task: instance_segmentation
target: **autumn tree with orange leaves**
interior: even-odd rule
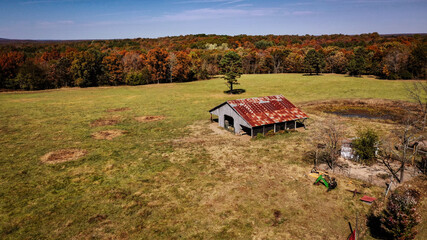
[[[191,59],[187,53],[182,51],[180,51],[175,54],[175,66],[173,67],[171,72],[172,78],[175,82],[183,82],[191,80],[191,69],[190,71],[191,63]]]
[[[67,86],[93,86],[126,84],[133,85],[167,82],[179,82],[205,79],[219,74],[224,67],[220,63],[228,51],[233,51],[241,57],[242,73],[247,74],[285,73],[322,72],[348,74],[357,76],[368,74],[388,79],[425,79],[427,75],[427,35],[411,35],[383,36],[375,33],[350,36],[346,35],[299,36],[281,35],[253,36],[246,35],[224,36],[200,34],[152,39],[135,39],[58,42],[41,44],[32,42],[0,44],[0,88],[14,89],[18,88],[33,89],[45,87],[56,88]],[[41,81],[46,76],[47,82]],[[21,71],[20,79],[16,78]]]
[[[105,56],[103,59],[102,63],[105,69],[107,80],[108,81],[110,85],[120,85],[124,84],[124,74],[122,60],[122,56],[118,54],[110,54],[112,55]]]
[[[169,55],[167,51],[164,49],[160,48],[156,48],[151,50],[150,50],[147,55],[146,64],[151,75],[151,79],[153,82],[157,82],[158,84],[161,82],[165,82],[168,78],[168,59]]]

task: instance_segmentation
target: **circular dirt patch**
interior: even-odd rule
[[[102,118],[94,121],[89,125],[92,127],[106,126],[110,125],[114,125],[120,122],[121,120],[119,116],[113,116],[109,118]]]
[[[165,118],[164,116],[141,116],[139,117],[135,117],[135,120],[139,122],[148,122],[157,121],[161,120]]]
[[[66,162],[76,160],[84,156],[88,153],[86,150],[78,149],[61,149],[63,150],[59,150],[51,152],[50,152],[41,157],[41,161],[48,164],[52,164]]]
[[[127,107],[123,107],[125,108],[120,108],[108,109],[105,111],[110,112],[118,112],[127,111],[131,109]]]
[[[126,133],[127,133],[127,131],[121,130],[107,130],[98,132],[92,134],[92,136],[94,139],[105,140],[112,140],[112,139],[122,135]]]

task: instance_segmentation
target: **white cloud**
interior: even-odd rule
[[[54,27],[68,25],[73,25],[74,23],[74,21],[70,20],[61,20],[57,21],[40,21],[36,22],[36,26],[44,28],[50,27]]]
[[[253,17],[270,16],[281,12],[281,8],[266,8],[254,9],[246,10],[248,9],[228,8],[203,8],[201,9],[187,10],[179,13],[171,14],[166,14],[160,17],[153,18],[154,21],[190,21],[206,19],[230,18],[239,17],[248,17],[252,16]],[[284,12],[281,13],[284,14]]]
[[[291,15],[302,16],[307,15],[311,15],[315,13],[312,11],[295,11],[291,13],[293,14]]]

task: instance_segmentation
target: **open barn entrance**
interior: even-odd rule
[[[224,128],[229,131],[232,132],[234,132],[234,121],[233,117],[232,117],[228,115],[224,115]]]
[[[247,126],[240,125],[243,132],[242,136],[243,135],[246,135],[251,136],[252,132],[251,128],[245,127]]]

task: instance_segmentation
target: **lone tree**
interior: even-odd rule
[[[241,58],[237,53],[233,51],[228,51],[221,60],[220,63],[221,74],[225,74],[223,78],[226,80],[226,83],[230,90],[231,91],[228,92],[233,93],[233,85],[237,85],[238,84],[237,79],[238,78],[242,75],[242,62]]]
[[[308,51],[305,57],[304,62],[306,72],[310,72],[309,73],[311,76],[313,72],[315,72],[317,76],[325,65],[325,62],[323,54],[313,49],[312,49]]]

